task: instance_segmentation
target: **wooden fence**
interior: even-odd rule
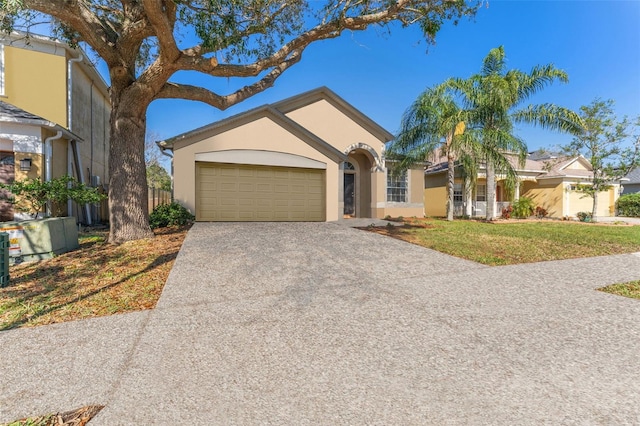
[[[157,206],[161,204],[169,204],[172,200],[171,191],[168,191],[156,188],[150,187],[148,191],[148,195],[149,209],[150,212]]]

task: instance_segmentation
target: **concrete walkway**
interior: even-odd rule
[[[155,310],[0,333],[0,423],[35,414],[73,409],[88,404],[107,405],[91,425],[170,424],[640,424],[640,301],[599,293],[594,287],[640,278],[640,254],[490,268],[337,223],[196,224],[189,233]]]

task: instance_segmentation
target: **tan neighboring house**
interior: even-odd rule
[[[322,87],[276,103],[259,107],[215,123],[160,142],[161,149],[173,151],[174,199],[195,213],[197,221],[333,221],[350,217],[423,216],[423,166],[395,176],[388,172],[384,154],[385,143],[394,138],[391,134],[326,87]]]
[[[591,212],[593,199],[576,190],[578,184],[587,184],[593,175],[591,166],[588,160],[581,156],[560,158],[550,157],[537,158],[530,156],[523,167],[518,166],[513,162],[518,174],[519,182],[512,197],[509,196],[504,180],[504,176],[498,176],[497,182],[495,208],[496,216],[500,216],[503,209],[511,205],[511,198],[517,201],[521,196],[532,198],[536,205],[546,209],[549,217],[560,218],[575,218],[578,212]],[[461,171],[457,169],[454,186],[455,212],[456,216],[485,217],[487,204],[486,191],[486,169],[480,168],[475,189],[465,187]],[[425,215],[430,216],[445,216],[447,195],[446,190],[447,168],[446,159],[438,159],[425,170]],[[597,216],[615,216],[615,204],[621,192],[620,182],[612,182],[612,187],[607,191],[600,192],[598,199],[599,203]]]
[[[0,178],[6,183],[14,179],[32,178],[39,177],[46,180],[68,174],[89,185],[99,186],[108,182],[109,121],[110,109],[108,86],[82,51],[46,37],[31,35],[27,38],[21,33],[0,36],[0,162],[3,168]],[[108,219],[106,209],[87,206],[78,207],[70,203],[66,213],[86,223]],[[2,220],[25,219],[19,212],[7,211],[5,205]]]

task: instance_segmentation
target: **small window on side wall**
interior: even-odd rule
[[[463,200],[463,187],[461,183],[454,183],[454,202],[462,202]]]
[[[397,202],[406,203],[408,200],[408,187],[407,170],[401,172],[393,173],[390,170],[387,175],[387,202]]]

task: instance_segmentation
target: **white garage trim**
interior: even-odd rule
[[[308,168],[313,169],[326,169],[328,164],[312,159],[292,154],[280,152],[255,150],[226,150],[213,152],[197,153],[195,156],[195,161],[200,162],[226,163],[270,166]]]

